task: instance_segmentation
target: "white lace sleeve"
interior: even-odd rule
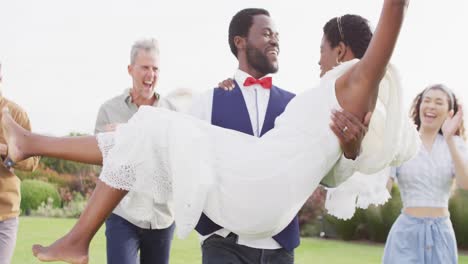
[[[107,132],[103,133],[99,133],[96,135],[97,143],[98,141],[98,146],[102,154],[103,159],[104,161],[107,157],[110,150],[114,145],[115,141],[114,142],[114,137],[113,132]]]
[[[118,189],[126,190],[129,191],[133,185],[135,181],[135,168],[131,165],[123,166],[116,169],[110,169],[109,166],[104,166],[100,176],[100,180],[112,187]],[[115,143],[114,136],[115,132],[97,133],[97,139],[99,148],[101,151],[103,159],[103,164],[108,164],[108,159],[109,153],[113,148]]]

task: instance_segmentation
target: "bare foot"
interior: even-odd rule
[[[30,132],[25,129],[17,124],[12,117],[7,107],[2,109],[2,120],[1,120],[3,132],[6,143],[8,147],[8,158],[15,163],[22,160],[28,158],[24,151],[25,145],[22,139],[26,137]]]
[[[68,234],[55,242],[48,247],[44,247],[40,245],[33,245],[32,250],[35,257],[39,260],[45,262],[58,261],[62,261],[73,264],[88,264],[88,247],[86,244],[84,245],[78,241],[73,241]]]

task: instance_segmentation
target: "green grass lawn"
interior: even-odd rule
[[[376,263],[380,263],[383,250],[383,245],[371,245],[360,243],[352,243],[330,240],[325,240],[309,238],[305,238],[301,240],[301,245],[296,251],[296,263],[301,264],[307,264],[311,263],[318,264],[325,263],[329,264],[338,263],[355,264]],[[31,248],[32,244],[37,243],[49,244],[69,230],[76,220],[72,219],[38,218],[28,217],[21,217],[16,249],[13,259],[13,264],[25,264],[40,263],[33,258],[31,252]],[[176,238],[173,243],[173,247],[171,253],[171,264],[182,264],[201,263],[201,257],[199,247],[199,243],[197,235],[194,232],[188,239],[182,240]],[[103,227],[98,233],[91,246],[90,257],[90,263],[106,264],[106,259],[104,229]],[[459,263],[464,263],[468,264],[468,256],[462,254],[459,259]]]

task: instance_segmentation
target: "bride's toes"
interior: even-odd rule
[[[45,262],[58,261],[62,261],[67,263],[76,264],[88,264],[89,260],[88,255],[88,249],[80,244],[70,243],[66,237],[56,241],[55,243],[49,246],[45,247],[37,244],[33,245],[32,250],[34,256],[39,260]]]

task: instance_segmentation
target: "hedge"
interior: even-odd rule
[[[60,196],[55,186],[49,183],[37,180],[24,180],[21,184],[21,194],[22,198],[20,207],[22,212],[28,214],[32,210],[37,209],[43,202],[46,203],[49,198],[53,199],[52,203],[54,207],[61,207],[61,201]]]

